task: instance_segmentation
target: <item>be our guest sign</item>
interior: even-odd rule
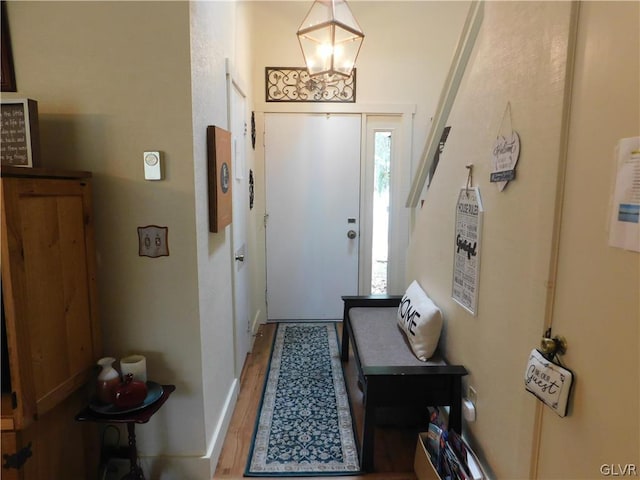
[[[39,165],[39,136],[37,102],[30,99],[3,99],[1,104],[0,117],[0,163],[4,166],[34,167]]]
[[[535,348],[531,353],[528,360],[524,376],[525,388],[553,410],[557,414],[561,417],[567,416],[567,407],[573,381],[573,373],[569,370],[547,359]]]

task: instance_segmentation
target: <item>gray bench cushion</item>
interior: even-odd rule
[[[357,346],[359,359],[363,367],[382,366],[400,367],[408,366],[446,365],[437,351],[427,362],[420,361],[413,353],[407,340],[397,324],[397,307],[354,307],[349,310],[349,317],[353,332],[354,341]]]

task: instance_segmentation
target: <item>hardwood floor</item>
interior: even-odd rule
[[[261,326],[252,351],[248,356],[242,375],[239,397],[213,479],[242,479],[247,459],[267,368],[276,324],[268,324]],[[413,470],[413,462],[417,439],[417,429],[413,428],[403,429],[386,427],[376,429],[375,452],[375,462],[376,472],[365,475],[342,477],[328,477],[337,479],[362,480],[417,480]],[[354,360],[346,364],[345,373],[357,431],[361,433],[363,411],[361,394],[357,387],[357,377]]]

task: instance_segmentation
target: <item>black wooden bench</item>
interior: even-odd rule
[[[402,296],[343,296],[344,308],[341,359],[346,362],[349,358],[349,344],[351,342],[364,397],[364,417],[360,456],[361,468],[365,471],[374,471],[374,430],[376,423],[376,410],[381,407],[424,408],[424,418],[425,428],[428,420],[426,410],[428,406],[449,406],[449,427],[461,433],[462,409],[462,377],[468,373],[462,365],[449,365],[438,352],[427,362],[422,362],[415,357],[407,341],[397,325],[396,312]]]

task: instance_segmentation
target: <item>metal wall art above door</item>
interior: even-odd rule
[[[290,67],[265,67],[265,98],[267,102],[323,102],[356,103],[356,68],[349,77],[345,78],[337,75],[331,76],[321,76],[311,77],[306,68]]]

